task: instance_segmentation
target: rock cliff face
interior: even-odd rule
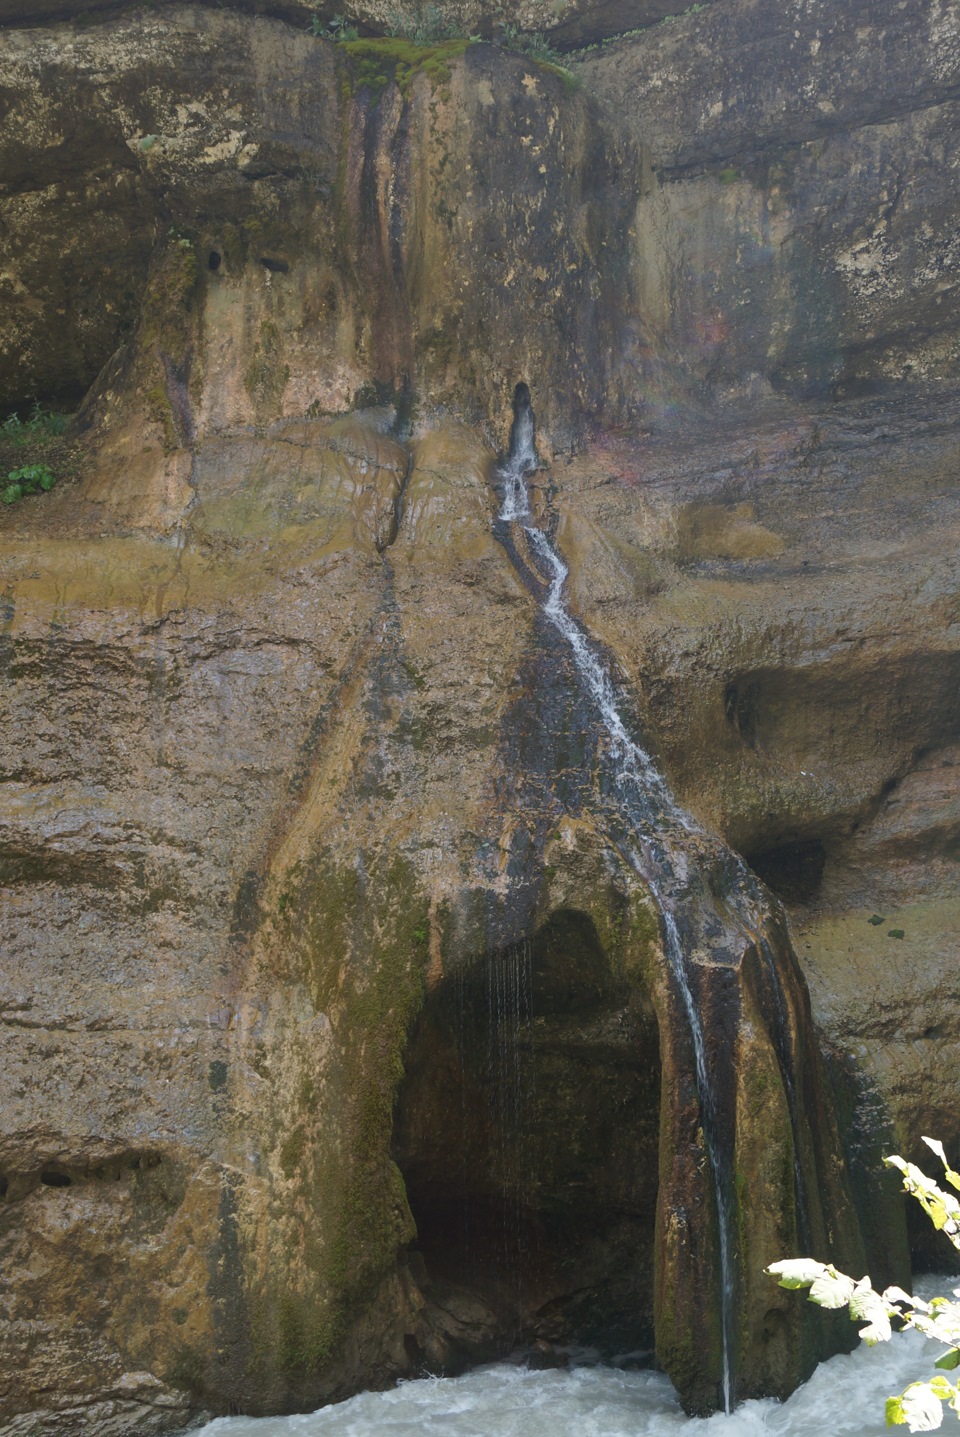
[[[720,1361],[716,1309],[717,1219],[708,1183],[703,1118],[651,883],[624,858],[623,822],[598,721],[540,608],[544,578],[497,516],[495,464],[518,380],[532,386],[544,466],[530,479],[534,516],[567,560],[570,607],[598,642],[623,707],[687,810],[717,836],[690,841],[688,859],[720,917],[690,970],[738,1069],[724,1097],[744,1288],[735,1348],[741,1392],[787,1391],[827,1340],[759,1269],[807,1240],[823,1255],[862,1263],[861,1238],[840,1214],[856,1193],[873,1277],[907,1263],[902,1212],[875,1170],[883,1142],[913,1151],[922,1130],[956,1140],[958,742],[960,639],[954,113],[957,6],[790,7],[717,1],[571,61],[578,79],[487,44],[328,43],[304,32],[303,15],[163,4],[147,13],[52,4],[38,29],[13,5],[0,41],[4,405],[76,402],[70,481],[0,512],[0,877],[3,881],[0,1238],[5,1274],[0,1431],[163,1432],[202,1410],[290,1411],[419,1369],[449,1368],[539,1336],[623,1351],[655,1344],[692,1409],[715,1403]],[[759,940],[739,925],[725,842],[786,905],[798,969],[774,897],[749,909],[771,932],[789,1008],[774,1022]],[[615,4],[554,7],[558,42],[629,28]],[[805,1231],[793,1198],[804,1183],[823,1199]],[[744,975],[731,1006],[723,969]],[[790,1110],[795,1079],[810,1131]],[[517,23],[549,28],[534,6]]]
[[[2,393],[12,406],[37,393],[81,395],[132,329],[134,344],[114,361],[137,371],[104,377],[109,406],[136,407],[136,433],[150,421],[169,448],[230,424],[345,410],[358,401],[457,405],[469,418],[502,418],[518,374],[547,366],[553,379],[543,395],[544,419],[566,438],[615,391],[625,226],[638,161],[610,146],[584,91],[571,94],[569,77],[487,46],[454,42],[423,50],[404,43],[336,47],[272,21],[183,6],[154,14],[139,12],[79,30],[11,31],[5,46],[8,271]]]
[[[646,146],[662,181],[641,200],[633,235],[643,310],[699,381],[733,389],[763,382],[799,394],[856,393],[881,380],[957,378],[958,356],[955,302],[960,262],[953,221],[958,203],[957,104],[960,75],[960,12],[955,4],[884,1],[866,9],[818,1],[778,6],[721,1],[591,54],[577,71]]]
[[[301,29],[338,28],[345,22],[370,34],[381,35],[401,28],[416,31],[476,34],[488,39],[506,26],[532,35],[546,33],[552,45],[566,51],[657,23],[671,15],[670,0],[503,0],[492,8],[478,0],[444,0],[425,6],[414,0],[349,0],[340,6],[327,0],[225,0],[216,7],[281,19]],[[0,0],[0,23],[19,26],[97,16],[127,8],[125,0],[11,0]],[[157,0],[157,4],[176,4],[178,0]]]

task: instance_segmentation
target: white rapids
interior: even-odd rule
[[[436,1437],[766,1437],[880,1437],[891,1430],[884,1425],[884,1401],[912,1381],[932,1374],[937,1346],[910,1332],[872,1349],[861,1346],[853,1354],[828,1360],[786,1403],[757,1399],[745,1402],[729,1417],[719,1413],[705,1419],[686,1418],[666,1376],[651,1372],[624,1372],[600,1366],[538,1372],[507,1365],[488,1366],[454,1379],[429,1378],[404,1382],[389,1392],[363,1394],[308,1415],[267,1418],[220,1418],[208,1424],[196,1437]],[[952,1288],[957,1278],[925,1278],[917,1289],[929,1295]]]

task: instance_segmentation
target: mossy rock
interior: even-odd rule
[[[403,99],[409,98],[416,75],[422,73],[428,77],[433,88],[445,86],[451,79],[451,64],[462,56],[471,43],[470,39],[458,39],[423,45],[402,38],[388,37],[380,39],[365,39],[343,42],[338,48],[349,60],[354,90],[368,89],[375,102],[391,82],[395,82]]]

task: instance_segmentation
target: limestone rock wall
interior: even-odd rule
[[[688,1033],[662,955],[649,893],[617,849],[618,810],[583,757],[597,726],[515,565],[493,534],[492,452],[469,430],[449,424],[404,447],[352,419],[283,421],[261,432],[210,437],[194,452],[194,498],[171,536],[149,491],[112,508],[99,470],[4,519],[4,819],[5,1047],[11,1092],[1,1149],[4,1261],[23,1270],[6,1295],[4,1420],[33,1411],[53,1431],[175,1427],[197,1409],[301,1409],[429,1364],[441,1368],[503,1350],[503,1315],[493,1302],[428,1265],[437,1243],[416,1171],[446,1172],[424,1137],[394,1139],[394,1114],[418,1018],[445,984],[484,983],[507,949],[552,927],[559,933],[543,951],[530,1048],[565,1084],[540,1098],[548,1132],[574,1102],[566,1065],[603,1062],[607,1082],[580,1094],[569,1118],[589,1130],[627,1123],[626,1170],[602,1220],[590,1186],[570,1194],[568,1157],[547,1153],[523,1204],[552,1259],[528,1275],[520,1329],[559,1337],[585,1330],[650,1342],[655,1279],[657,1345],[693,1406],[712,1405],[718,1370],[716,1310],[682,1274],[717,1257]],[[728,972],[745,974],[736,1058],[751,1079],[726,1093],[741,1178],[752,1192],[779,1183],[777,1203],[743,1205],[751,1277],[798,1237],[790,1180],[794,1140],[811,1176],[824,1164],[813,1137],[792,1130],[763,971],[752,937],[730,920],[699,980],[729,1021]],[[789,1388],[822,1350],[799,1305],[774,1295],[789,1342],[764,1347],[745,1320],[738,1364],[746,1391]],[[789,1044],[797,1048],[807,1116],[822,1099],[803,990],[791,968]],[[689,857],[705,866],[704,895],[722,891],[722,846],[707,839]],[[549,1231],[561,1213],[560,1232],[591,1231],[574,1262]],[[447,1089],[443,1054],[427,1062],[426,1091]],[[619,1104],[640,1085],[648,1106],[636,1123]],[[578,930],[602,979],[598,1011]]]
[[[865,1085],[847,1120],[875,1166],[883,1149],[919,1151],[919,1135],[936,1128],[955,1139],[957,1102],[949,1054],[956,1035],[955,907],[958,877],[955,837],[958,644],[955,479],[959,432],[955,393],[914,394],[817,409],[759,407],[756,429],[708,421],[698,431],[688,424],[683,439],[652,435],[637,445],[607,440],[564,470],[559,535],[571,565],[574,602],[589,625],[617,655],[681,796],[749,859],[788,903],[817,1018],[841,1059],[860,1072]],[[925,1243],[926,1260],[950,1262],[944,1243],[933,1256]]]
[[[607,37],[656,23],[672,13],[669,0],[507,0],[492,7],[483,0],[445,0],[427,7],[410,0],[352,0],[340,5],[328,0],[231,0],[225,7],[251,14],[268,14],[303,28],[311,26],[315,15],[322,22],[344,20],[373,34],[391,34],[399,27],[421,26],[428,11],[428,29],[438,24],[454,35],[479,34],[489,39],[501,25],[543,34],[559,49],[595,43]],[[27,26],[46,21],[72,20],[131,7],[127,0],[0,0],[0,24]]]
[[[955,5],[882,3],[865,9],[831,4],[749,5],[723,0],[587,56],[577,71],[648,147],[661,183],[639,204],[634,233],[641,308],[701,383],[728,389],[766,383],[795,392],[853,392],[884,380],[956,376],[958,361],[956,313],[957,112],[960,12]]]
[[[426,50],[336,46],[305,33],[306,14],[170,4],[147,11],[8,8],[0,40],[2,404],[81,400],[74,481],[0,511],[0,877],[3,881],[0,1227],[5,1287],[0,1425],[35,1419],[63,1433],[170,1430],[200,1410],[302,1408],[406,1372],[494,1354],[505,1320],[488,1293],[453,1289],[417,1248],[433,1173],[455,1194],[457,1177],[432,1154],[445,1076],[444,1003],[530,941],[556,1006],[527,1046],[560,1095],[542,1125],[605,1133],[610,1103],[647,1103],[598,1206],[563,1207],[588,1159],[548,1162],[549,1182],[520,1184],[532,1221],[604,1232],[531,1276],[527,1331],[611,1330],[649,1341],[657,1203],[681,1188],[652,1180],[655,1143],[689,1174],[703,1158],[690,1082],[654,1121],[657,1086],[677,1073],[650,897],[599,821],[587,715],[537,616],[537,580],[493,536],[493,469],[517,380],[532,385],[546,466],[533,484],[534,509],[568,558],[571,607],[603,645],[624,700],[687,807],[747,857],[787,904],[844,1110],[847,1154],[881,1260],[903,1266],[902,1216],[865,1176],[891,1135],[909,1151],[922,1124],[954,1142],[957,677],[955,213],[956,5],[776,6],[717,1],[578,60],[579,90],[552,69],[481,43]],[[753,1388],[785,1390],[815,1355],[787,1296],[750,1289],[754,1306],[779,1302],[780,1346],[743,1338]],[[733,1104],[744,1134],[775,1125],[781,1169],[792,1144],[776,1061],[748,1044]],[[793,1212],[747,1204],[753,1253],[769,1261],[796,1237]],[[557,10],[557,39],[591,39],[627,18],[615,4]],[[705,1378],[682,1360],[694,1328],[684,1315],[661,1346],[701,1405]],[[595,1111],[570,1076],[581,1058],[605,1073]],[[735,1154],[754,1189],[773,1179],[748,1143]],[[494,1133],[496,1114],[460,1075],[463,1095]],[[487,1200],[502,1200],[506,1173],[490,1165]],[[548,24],[534,5],[517,22]]]
[[[618,380],[619,263],[625,258],[622,222],[637,182],[636,151],[610,142],[586,98],[553,70],[487,46],[454,43],[435,52],[337,46],[274,22],[194,6],[120,16],[89,28],[5,32],[1,52],[9,107],[4,160],[12,192],[6,204],[7,285],[2,394],[11,406],[37,396],[79,396],[133,328],[139,350],[152,346],[154,365],[137,378],[159,425],[208,431],[233,423],[349,409],[360,394],[398,403],[454,404],[475,418],[501,416],[518,378],[540,376],[544,421],[566,442],[587,414],[621,401]],[[192,413],[178,415],[171,387],[179,384]]]

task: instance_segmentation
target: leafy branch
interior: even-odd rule
[[[869,1345],[890,1340],[896,1322],[898,1331],[913,1328],[947,1349],[933,1363],[938,1372],[930,1379],[911,1383],[900,1395],[886,1399],[886,1424],[907,1426],[911,1432],[933,1431],[941,1427],[944,1407],[952,1409],[960,1419],[960,1386],[942,1374],[960,1368],[960,1301],[935,1296],[929,1303],[892,1285],[879,1294],[873,1288],[867,1275],[858,1282],[828,1264],[805,1258],[774,1262],[765,1271],[779,1278],[779,1286],[789,1289],[809,1288],[808,1300],[828,1309],[849,1308],[851,1320],[867,1322],[860,1330],[860,1338]],[[943,1231],[954,1246],[960,1250],[960,1202],[914,1165],[894,1154],[884,1161],[901,1172],[904,1190],[917,1199],[937,1230]],[[960,1175],[950,1167],[941,1142],[924,1136],[923,1140],[942,1161],[948,1183],[960,1192]],[[960,1297],[960,1287],[954,1291],[954,1298]]]

